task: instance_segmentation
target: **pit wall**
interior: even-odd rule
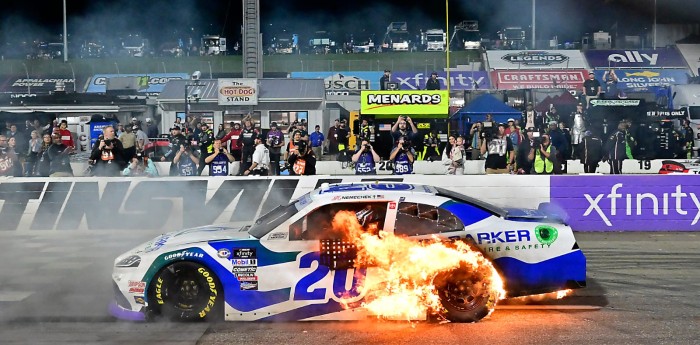
[[[136,231],[143,229],[169,231],[208,224],[227,223],[245,224],[277,206],[302,195],[325,183],[372,181],[388,181],[425,184],[442,187],[504,207],[538,208],[541,203],[551,203],[549,209],[557,209],[566,216],[573,229],[579,231],[700,231],[700,178],[694,175],[610,176],[606,175],[558,176],[514,176],[510,175],[438,176],[409,175],[404,177],[324,176],[259,178],[254,177],[140,178],[0,178],[0,231],[24,231],[113,230]]]

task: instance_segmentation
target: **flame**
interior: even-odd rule
[[[371,314],[390,319],[401,319],[412,320],[424,318],[428,311],[435,312],[443,310],[436,278],[440,276],[443,282],[450,279],[454,271],[467,272],[471,278],[473,290],[494,297],[496,302],[505,296],[502,279],[492,264],[478,251],[474,250],[464,242],[443,242],[437,237],[421,242],[397,236],[391,233],[378,230],[377,224],[360,225],[354,212],[348,211],[338,211],[332,221],[333,231],[345,233],[343,238],[354,244],[358,249],[354,267],[370,267],[371,271],[360,284],[359,292],[365,296],[363,305]],[[490,313],[495,305],[491,305]]]
[[[573,289],[564,289],[566,290],[561,290],[553,292],[534,295],[523,296],[519,297],[513,297],[508,299],[508,302],[513,302],[516,304],[523,304],[533,302],[539,302],[547,300],[554,300],[554,299],[558,300],[570,295],[573,293]]]

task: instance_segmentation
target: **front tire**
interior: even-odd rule
[[[490,280],[481,273],[470,270],[463,266],[455,270],[438,275],[435,279],[434,282],[443,307],[442,315],[447,319],[453,322],[476,322],[489,315],[495,306],[498,297],[490,291]]]
[[[223,317],[223,289],[218,277],[208,268],[197,263],[184,261],[171,264],[160,271],[152,280],[149,291],[149,304],[153,313],[168,320],[177,321],[196,321],[200,320],[217,321]]]

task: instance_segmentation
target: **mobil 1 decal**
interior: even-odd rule
[[[258,284],[257,269],[258,263],[255,248],[233,248],[231,259],[232,263],[232,271],[240,283],[240,290],[258,290]]]

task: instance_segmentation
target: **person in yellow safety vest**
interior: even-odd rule
[[[423,150],[422,154],[418,160],[424,160],[433,161],[440,159],[439,147],[440,143],[439,137],[433,132],[424,135]]]
[[[544,134],[541,138],[540,142],[533,145],[528,156],[528,159],[533,162],[532,174],[551,174],[555,173],[556,155],[556,148],[552,145],[548,134]]]

